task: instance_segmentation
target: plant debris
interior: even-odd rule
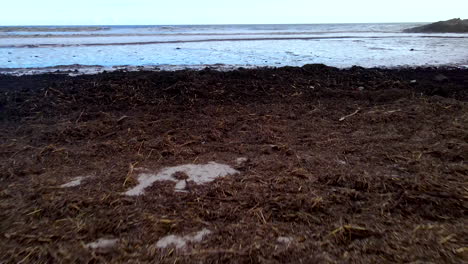
[[[0,243],[0,263],[353,263],[463,263],[466,259],[467,232],[468,116],[468,71],[454,68],[366,69],[358,67],[339,69],[318,65],[299,67],[241,69],[225,72],[211,70],[164,72],[116,72],[72,77],[58,74],[31,75],[19,77],[0,75]],[[212,175],[209,184],[198,184],[193,172],[202,168],[224,168]],[[76,175],[93,175],[92,181],[77,188],[58,188]],[[91,249],[85,245],[100,238],[118,239],[118,243],[108,249]],[[145,195],[121,195],[136,188]],[[213,230],[209,235],[196,235],[201,230]],[[166,236],[167,248],[157,246]],[[443,82],[435,80],[438,75],[446,76]],[[168,180],[157,181],[163,173]]]

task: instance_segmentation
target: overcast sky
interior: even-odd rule
[[[468,18],[468,0],[345,0],[233,0],[229,1],[217,0],[75,0],[0,0],[0,25],[131,25],[138,24],[142,25],[195,24],[272,24],[295,23],[349,23],[372,22],[430,22],[449,19],[457,17]]]

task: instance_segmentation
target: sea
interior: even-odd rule
[[[322,64],[342,68],[346,68],[354,66],[391,68],[396,67],[443,66],[458,67],[468,67],[468,34],[440,33],[403,33],[404,29],[421,25],[425,23],[385,23],[383,24],[292,24],[270,25],[164,25],[132,26],[32,26],[0,27],[0,73],[21,74],[29,74],[60,71],[72,71],[76,73],[92,73],[113,70],[159,70],[198,69],[209,67],[223,69],[263,67],[301,66],[307,64]]]

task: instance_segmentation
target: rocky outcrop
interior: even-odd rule
[[[434,23],[417,27],[406,29],[403,31],[406,33],[468,33],[468,19],[463,20],[459,18],[455,19],[453,19],[445,21],[441,21]]]

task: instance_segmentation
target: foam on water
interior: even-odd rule
[[[244,157],[240,157],[236,159],[236,163],[238,166],[242,165],[248,161],[248,158]]]
[[[86,248],[87,247],[91,249],[100,249],[111,248],[115,246],[117,244],[118,240],[119,239],[109,239],[101,238],[97,240],[97,241],[86,244]]]
[[[293,238],[289,237],[281,236],[277,238],[277,241],[278,243],[289,244],[293,241]]]
[[[71,180],[70,182],[60,185],[61,188],[65,188],[74,187],[81,185],[82,181],[88,177],[79,176],[81,177],[76,177]]]
[[[187,243],[192,242],[201,242],[205,236],[206,236],[212,233],[211,231],[205,228],[195,234],[183,236],[171,235],[166,236],[162,238],[157,242],[156,247],[161,248],[166,248],[172,245],[178,249],[180,249],[186,247]]]
[[[206,164],[197,165],[193,164],[189,164],[165,168],[156,174],[148,173],[143,173],[138,176],[138,185],[124,193],[125,195],[134,196],[142,195],[144,193],[144,189],[150,186],[157,181],[171,181],[176,182],[175,191],[183,192],[185,190],[187,182],[192,182],[196,184],[204,184],[213,181],[217,178],[239,173],[238,171],[227,165],[221,164],[214,162],[210,162]],[[175,173],[181,173],[185,174],[186,178],[178,178]]]

